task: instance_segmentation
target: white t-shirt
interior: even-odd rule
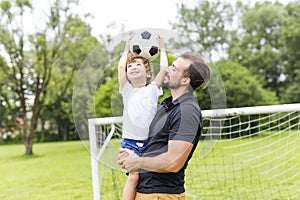
[[[127,81],[122,90],[121,93],[123,97],[124,110],[123,111],[123,119],[122,132],[123,130],[122,138],[132,139],[137,140],[147,140],[149,133],[149,128],[150,124],[156,113],[157,109],[158,100],[159,96],[163,93],[161,88],[158,88],[156,84],[152,83],[144,87],[138,88],[133,88],[131,84]]]

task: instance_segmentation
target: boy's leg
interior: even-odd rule
[[[139,176],[138,172],[131,172],[133,173],[129,173],[128,177],[123,190],[123,200],[135,200],[136,192],[136,188],[139,177]]]

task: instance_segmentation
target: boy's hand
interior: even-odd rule
[[[132,33],[126,41],[125,49],[124,52],[130,52],[130,42],[133,37],[134,37],[135,33]]]
[[[159,43],[159,47],[160,51],[165,51],[165,45],[164,38],[158,35],[156,38],[157,39]]]

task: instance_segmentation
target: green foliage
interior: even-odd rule
[[[52,3],[49,15],[41,16],[47,25],[39,27],[30,34],[24,31],[21,21],[24,20],[24,14],[32,15],[34,11],[29,0],[15,0],[8,3],[2,3],[0,8],[3,8],[1,13],[0,36],[1,46],[8,55],[10,64],[9,69],[1,68],[0,72],[6,75],[9,80],[6,87],[0,87],[1,96],[5,99],[10,99],[12,96],[14,101],[7,101],[6,105],[12,117],[15,115],[20,116],[24,119],[25,123],[23,131],[24,141],[27,149],[25,154],[32,154],[32,146],[31,146],[35,131],[38,126],[38,119],[46,120],[57,123],[58,129],[67,138],[67,132],[75,129],[73,123],[71,106],[72,94],[72,86],[76,73],[87,55],[98,43],[97,39],[91,35],[91,27],[81,18],[70,11],[76,1],[68,1],[68,3],[58,0]],[[32,113],[31,119],[26,118],[28,112]],[[1,80],[5,80],[5,77],[1,76]],[[16,110],[20,113],[11,113]],[[46,114],[51,111],[51,115]]]
[[[194,47],[199,45],[200,49],[193,48],[203,56],[208,55],[212,56],[216,52],[224,51],[228,52],[229,59],[248,68],[247,70],[237,64],[224,64],[224,61],[219,63],[211,63],[212,66],[216,65],[212,72],[212,79],[210,83],[210,87],[205,91],[197,90],[195,94],[202,109],[208,109],[224,107],[226,102],[228,107],[235,107],[259,105],[279,103],[277,99],[274,95],[275,91],[277,96],[282,85],[281,76],[283,72],[280,49],[282,44],[279,43],[280,33],[280,28],[283,18],[283,8],[281,4],[264,2],[258,3],[252,8],[239,1],[234,7],[232,4],[218,1],[198,1],[193,9],[183,4],[178,6],[178,23],[172,23],[174,29],[182,33],[186,37],[188,42],[182,45]],[[234,27],[228,27],[234,18],[233,9],[236,14],[236,20],[241,23]],[[224,84],[226,95],[222,89],[222,80]],[[220,67],[220,65],[232,65],[234,66]],[[274,91],[270,92],[264,88]],[[243,75],[245,72],[248,76]]]
[[[116,75],[112,80],[108,81],[100,86],[95,95],[95,110],[97,117],[103,117],[120,116],[122,115],[123,107],[122,98],[119,92],[118,83],[118,79]]]
[[[300,70],[298,70],[294,72],[298,75],[297,78],[293,79],[293,81],[288,84],[287,88],[281,92],[283,93],[281,101],[284,103],[299,103],[300,101],[300,92],[299,88],[300,82]]]
[[[31,8],[32,6],[30,0],[16,0],[16,5],[19,7],[26,6]]]
[[[0,68],[2,69],[3,73],[0,73],[0,84],[1,82],[0,88],[4,86],[4,82],[5,83],[9,81],[8,76],[8,74],[4,72],[10,71],[9,70],[9,68],[4,58],[0,55]],[[2,91],[1,89],[0,92]]]
[[[283,84],[280,77],[283,72],[283,62],[280,51],[281,47],[280,39],[281,33],[281,28],[284,16],[283,15],[283,6],[278,3],[263,2],[261,3],[256,3],[254,7],[247,10],[242,17],[240,27],[241,31],[237,32],[235,36],[236,40],[231,45],[229,52],[230,59],[241,64],[242,65],[248,67],[252,73],[257,75],[262,82],[264,87],[276,92],[278,96],[280,88]]]
[[[103,69],[101,72],[100,77],[96,77],[98,81],[97,80],[98,85],[95,93],[93,98],[94,98],[93,104],[89,104],[89,110],[95,110],[96,116],[101,117],[122,116],[123,107],[122,98],[119,92],[118,84],[117,67],[120,56],[124,48],[125,42],[121,42],[121,43],[114,47],[113,51],[109,52],[105,52],[102,56],[97,56],[97,62],[102,62],[101,68]],[[105,49],[104,45],[101,49]]]
[[[59,132],[59,139],[61,139],[63,134],[65,139],[70,139],[72,131],[75,129],[73,122],[72,109],[72,100],[74,80],[82,63],[94,47],[98,44],[97,39],[91,36],[91,30],[90,26],[77,16],[69,16],[67,21],[63,28],[66,35],[60,48],[60,52],[55,62],[53,63],[52,70],[54,72],[47,88],[47,92],[48,96],[44,99],[47,106],[42,110],[41,117],[45,120],[51,120],[57,124]],[[51,115],[48,114],[50,111]]]
[[[297,71],[300,67],[299,59],[300,55],[298,45],[300,37],[299,20],[300,7],[299,2],[290,2],[285,6],[277,2],[272,3],[267,1],[257,2],[253,6],[239,1],[234,5],[218,1],[197,1],[192,8],[187,5],[182,4],[178,5],[178,22],[171,23],[174,29],[183,34],[187,42],[183,44],[189,48],[199,52],[202,55],[209,55],[210,57],[223,50],[229,57],[229,59],[248,68],[252,74],[256,76],[263,85],[263,87],[274,92],[280,101],[285,103],[299,101],[297,93],[294,90],[299,82],[299,76]],[[202,95],[207,102],[208,95],[205,91]],[[233,26],[227,26],[235,19]]]
[[[224,60],[213,63],[210,63],[211,73],[211,79],[209,85],[205,90],[197,89],[194,93],[202,110],[216,109],[221,108],[227,108],[242,107],[264,105],[270,105],[279,103],[275,94],[276,93],[264,89],[258,78],[254,75],[246,68],[237,63],[231,61]],[[223,89],[224,86],[225,92]]]
[[[8,0],[4,0],[0,2],[0,7],[4,13],[8,12],[8,11],[11,7],[12,6],[10,1]]]
[[[299,62],[300,54],[299,46],[300,40],[300,23],[299,19],[300,13],[300,4],[297,0],[288,4],[285,8],[285,16],[281,34],[282,43],[284,44],[284,48],[282,50],[282,60],[284,60],[285,87],[282,91],[281,97],[282,95],[281,102],[283,103],[287,103],[300,102],[300,94],[299,90],[300,78],[300,60]]]
[[[196,51],[200,51],[202,55],[204,52],[211,56],[214,51],[218,52],[220,48],[223,49],[229,41],[228,40],[229,33],[227,27],[226,23],[231,23],[233,14],[232,10],[232,6],[224,1],[216,0],[218,1],[197,1],[197,2],[194,8],[190,8],[186,5],[182,4],[177,5],[178,11],[178,22],[172,23],[171,24],[174,29],[181,33],[186,40],[183,45],[188,47]]]
[[[221,61],[214,64],[218,67],[219,71],[220,70],[226,91],[227,107],[238,107],[253,106],[264,105],[277,104],[278,101],[274,92],[271,92],[265,89],[263,89],[262,85],[259,81],[256,76],[252,75],[250,71],[246,68],[237,63],[232,62],[228,61]]]

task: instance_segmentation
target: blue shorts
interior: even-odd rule
[[[142,152],[145,148],[147,144],[147,141],[145,140],[139,140],[127,139],[125,138],[121,140],[121,148],[124,148],[129,149],[135,152],[136,154],[140,156]]]

